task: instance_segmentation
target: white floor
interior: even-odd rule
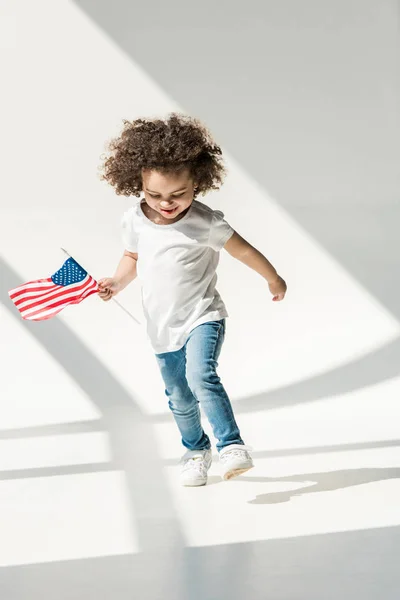
[[[7,290],[27,280],[47,276],[62,266],[62,245],[96,277],[110,275],[122,250],[118,222],[130,199],[117,197],[98,179],[96,171],[105,142],[118,132],[122,119],[189,108],[113,38],[114,21],[110,20],[110,33],[96,23],[96,6],[108,7],[103,3],[40,0],[36,2],[5,2],[1,9],[1,73],[5,94],[2,99],[0,258],[1,287],[0,502],[0,593],[2,600],[131,599],[217,600],[249,598],[278,600],[397,599],[400,580],[397,567],[400,538],[400,329],[397,227],[399,213],[389,176],[382,184],[382,203],[362,202],[320,205],[314,198],[292,207],[285,204],[286,187],[274,181],[274,195],[240,158],[220,129],[230,173],[224,189],[204,201],[223,210],[230,223],[274,262],[290,285],[286,301],[275,306],[262,279],[225,255],[221,256],[219,288],[230,310],[227,337],[219,369],[231,397],[243,436],[254,449],[255,469],[236,480],[224,483],[219,477],[217,456],[206,488],[181,488],[178,483],[179,435],[166,406],[161,379],[142,325],[137,325],[116,305],[93,297],[46,323],[23,323],[7,296]],[[143,323],[138,285],[134,284],[121,295],[121,303]],[[376,28],[383,35],[392,2],[384,2]],[[389,86],[383,94],[382,106],[393,107]],[[339,160],[337,175],[349,179]],[[338,142],[338,152],[351,143],[351,139]],[[212,114],[204,98],[204,109],[201,118]],[[357,18],[349,19],[357,32]]]

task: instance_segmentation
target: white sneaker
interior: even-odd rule
[[[242,474],[251,469],[254,465],[252,458],[249,452],[252,448],[248,446],[235,444],[224,447],[220,452],[221,475],[224,480],[228,480]]]
[[[206,485],[208,476],[207,474],[212,462],[212,452],[210,448],[206,450],[192,451],[188,450],[182,458],[181,463],[182,466],[180,479],[183,486],[202,486]]]

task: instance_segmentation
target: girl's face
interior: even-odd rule
[[[195,189],[195,185],[191,177],[189,170],[185,169],[177,173],[164,173],[153,170],[144,170],[142,174],[143,189],[147,205],[154,211],[163,217],[162,222],[167,223],[178,221],[189,208],[193,201]]]

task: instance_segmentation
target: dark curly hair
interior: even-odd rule
[[[128,196],[133,195],[139,197],[142,190],[142,170],[149,169],[165,172],[179,172],[187,167],[196,185],[195,195],[204,194],[211,190],[219,189],[225,175],[221,148],[216,145],[207,129],[196,119],[180,114],[172,113],[165,119],[138,119],[131,122],[124,120],[124,126],[120,136],[110,141],[107,148],[108,155],[103,155],[104,161],[101,167],[101,179],[106,181],[115,188],[116,194]]]

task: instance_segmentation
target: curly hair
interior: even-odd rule
[[[221,148],[216,145],[207,129],[197,119],[172,112],[166,119],[138,119],[131,122],[124,120],[124,126],[120,136],[110,141],[107,148],[109,152],[105,157],[101,169],[101,179],[106,181],[115,188],[116,194],[128,196],[133,195],[139,197],[142,190],[142,171],[147,169],[165,172],[178,172],[187,168],[196,186],[195,195],[205,194],[209,191],[219,189],[225,175]]]

